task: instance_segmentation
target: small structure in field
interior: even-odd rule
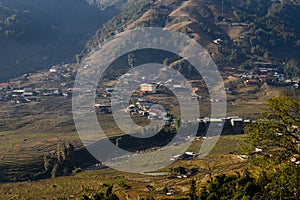
[[[0,83],[0,90],[6,90],[11,88],[9,83],[3,82],[5,83]]]
[[[144,93],[156,93],[156,86],[153,84],[143,83],[145,84],[141,84],[140,87],[140,91]]]

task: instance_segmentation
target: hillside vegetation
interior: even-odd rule
[[[98,30],[96,34],[87,44],[83,51],[78,57],[80,59],[83,57],[105,39],[125,30],[132,29],[138,27],[147,27],[152,26],[178,30],[194,38],[207,49],[217,63],[223,66],[225,65],[246,67],[251,61],[264,60],[276,62],[277,61],[286,62],[292,58],[296,58],[300,51],[300,33],[299,29],[300,21],[300,10],[299,1],[273,1],[269,0],[239,1],[229,0],[224,2],[223,9],[221,0],[181,0],[177,1],[165,0],[138,0],[123,9],[122,13],[105,23],[102,28]],[[212,42],[218,38],[223,39],[222,43],[218,45]]]
[[[0,73],[0,81],[8,80],[13,77],[27,73],[49,68],[53,65],[64,62],[74,62],[76,53],[80,52],[85,43],[92,37],[97,29],[106,21],[120,12],[114,8],[109,8],[103,11],[99,11],[98,7],[88,5],[85,1],[79,0],[44,0],[40,1],[30,0],[23,1],[13,0],[0,0],[0,70],[6,73]]]

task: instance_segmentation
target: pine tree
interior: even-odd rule
[[[196,182],[194,178],[191,183],[191,185],[189,193],[189,199],[192,200],[196,200],[197,199],[196,188]]]

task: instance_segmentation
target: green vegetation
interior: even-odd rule
[[[62,145],[58,142],[56,153],[56,155],[45,155],[44,160],[44,172],[43,172],[46,176],[50,173],[53,178],[57,176],[66,175],[70,174],[74,169],[75,171],[73,172],[77,172],[80,170],[79,169],[75,170],[74,168],[74,163],[73,165],[72,160],[74,156],[74,147],[72,144],[68,143]]]
[[[284,71],[287,77],[293,79],[295,79],[300,78],[300,72],[299,61],[298,61],[294,59],[290,59],[286,66],[285,65]]]
[[[300,132],[299,128],[300,122],[300,109],[299,98],[295,96],[281,96],[269,99],[267,102],[268,111],[262,115],[263,119],[250,126],[248,130],[248,136],[246,137],[244,146],[248,150],[248,154],[252,164],[249,166],[249,170],[244,171],[242,174],[238,173],[234,175],[221,174],[208,181],[208,184],[203,186],[199,195],[199,199],[272,199],[300,199],[300,155],[300,150],[299,146],[300,136]]]
[[[201,191],[198,199],[203,200],[226,199],[230,199],[234,200],[241,199],[255,199],[254,196],[258,193],[260,188],[255,183],[253,178],[247,173],[243,174],[245,175],[236,174],[238,175],[228,175],[222,174],[215,177],[209,182],[208,186],[202,186]]]
[[[300,21],[294,19],[299,19],[299,3],[294,1],[293,3],[285,3],[270,0],[264,1],[259,0],[249,1],[238,1],[230,0],[224,2],[224,17],[221,13],[221,1],[208,2],[200,0],[184,1],[180,1],[165,3],[153,0],[139,0],[125,7],[120,14],[104,24],[102,28],[98,30],[95,36],[86,45],[83,51],[78,57],[79,61],[106,39],[123,31],[140,27],[173,27],[195,39],[210,52],[217,64],[231,66],[239,66],[246,65],[250,62],[257,59],[264,60],[284,61],[287,62],[292,58],[299,61],[298,55],[300,51],[300,40],[299,29]],[[212,41],[217,38],[221,38],[225,41],[214,47],[211,45]],[[195,8],[194,3],[199,4],[199,6]]]
[[[196,189],[196,181],[193,179],[191,183],[191,185],[189,193],[189,199],[192,200],[197,200]]]
[[[271,158],[266,160],[271,160],[278,164],[284,161],[289,161],[294,154],[300,154],[299,140],[300,140],[299,130],[300,120],[300,107],[299,98],[294,96],[282,96],[278,97],[270,98],[266,103],[268,110],[262,114],[264,120],[261,120],[249,127],[249,146],[248,148],[252,149],[258,147],[262,149],[264,153],[271,156]]]
[[[82,200],[119,200],[118,196],[117,195],[113,193],[113,186],[111,185],[109,186],[108,186],[105,192],[100,192],[95,194],[90,197],[87,195],[83,195],[81,199]]]
[[[17,13],[15,10],[5,6],[0,3],[0,37],[4,37],[8,38],[12,37],[16,37],[21,33],[14,29],[18,22]]]
[[[203,159],[179,160],[161,171],[171,173],[157,177],[147,177],[143,175],[129,174],[108,169],[96,171],[85,171],[85,166],[76,161],[75,148],[72,144],[62,142],[72,140],[75,144],[79,139],[75,132],[75,128],[71,118],[69,101],[57,98],[28,103],[24,106],[1,105],[3,119],[0,123],[2,140],[6,142],[0,147],[1,159],[1,170],[5,171],[0,177],[4,181],[15,181],[51,177],[53,178],[36,182],[10,183],[1,185],[0,199],[15,198],[21,199],[41,196],[41,198],[78,198],[90,200],[101,199],[123,199],[138,198],[142,199],[167,198],[169,194],[175,199],[300,199],[299,142],[299,121],[300,109],[299,98],[292,96],[273,97],[267,101],[266,106],[262,104],[268,97],[278,95],[280,89],[262,85],[244,85],[241,80],[234,77],[225,81],[233,91],[233,95],[228,95],[228,115],[239,115],[243,117],[257,118],[257,113],[266,108],[269,109],[263,113],[262,118],[248,128],[246,137],[239,135],[221,137],[218,143],[209,155]],[[205,1],[195,0],[170,2],[165,5],[161,1],[149,0],[138,0],[123,9],[122,13],[104,25],[77,58],[78,62],[107,38],[128,29],[147,26],[172,27],[195,38],[209,50],[219,64],[248,69],[252,70],[251,62],[257,60],[266,61],[278,59],[278,63],[286,62],[282,70],[290,80],[299,78],[299,55],[300,50],[299,19],[299,7],[289,3],[285,4],[270,0],[238,1],[230,0],[225,2],[225,15],[221,16],[219,2],[210,3]],[[143,143],[128,137],[122,137],[121,133],[112,121],[111,116],[106,115],[99,117],[100,123],[109,134],[112,142],[121,147],[136,150],[146,150],[150,143],[154,149],[167,139],[160,135],[154,141],[150,140]],[[19,37],[13,28],[17,25],[18,17],[11,10],[0,23],[1,38]],[[139,51],[125,56],[125,65],[131,68],[140,64],[141,60],[151,60],[154,54],[149,57],[138,56]],[[181,60],[173,67],[188,77],[197,76],[189,64]],[[201,107],[201,115],[208,116],[210,108],[206,96],[200,100]],[[238,147],[241,143],[248,156],[249,161],[242,160],[236,157],[241,153]],[[188,151],[198,152],[203,140],[198,138]],[[166,66],[175,61],[173,57],[161,56],[160,58]],[[153,96],[154,100],[166,102],[166,96]],[[210,42],[218,37],[225,41],[218,45]],[[204,83],[196,79],[193,86],[201,88]],[[271,74],[265,82],[272,82],[275,78]],[[191,2],[201,3],[198,9]],[[174,114],[179,116],[180,111],[174,108]],[[167,129],[161,133],[174,134]],[[259,68],[252,69],[259,74]],[[186,173],[194,170],[195,174]],[[56,177],[73,174],[67,177]],[[43,154],[50,151],[55,153]],[[77,161],[82,157],[78,156]],[[87,155],[85,151],[82,155]]]
[[[253,199],[257,200],[270,199],[268,200],[277,199],[299,199],[300,192],[299,187],[299,183],[300,173],[299,167],[292,163],[285,163],[281,165],[267,169],[261,168],[261,170],[254,172],[245,171],[243,174],[237,173],[234,175],[230,175],[222,174],[215,177],[204,186],[202,186],[199,196],[199,200],[226,199]]]
[[[0,82],[7,80],[14,77],[19,76],[25,73],[34,72],[44,69],[48,69],[53,65],[60,63],[69,63],[75,61],[75,54],[81,51],[84,45],[92,36],[101,25],[108,20],[119,13],[118,9],[114,8],[108,8],[101,12],[97,7],[88,5],[85,1],[77,0],[67,0],[63,1],[53,0],[48,0],[38,3],[33,0],[22,1],[14,0],[5,1],[0,2],[0,52],[1,56],[0,65],[1,72],[0,77]]]
[[[213,177],[209,167],[209,175],[205,184],[198,184],[195,178],[190,179],[189,190],[186,196],[191,200],[244,199],[262,200],[265,199],[294,199],[296,200],[300,198],[300,155],[299,149],[300,133],[299,129],[300,121],[300,110],[299,97],[292,95],[282,95],[282,96],[270,98],[266,103],[268,110],[262,114],[262,119],[249,126],[246,136],[242,145],[242,149],[247,152],[250,162],[248,166],[242,170],[235,170],[220,174]],[[98,193],[88,196],[84,194],[83,199],[119,199],[112,191],[113,186],[108,186],[105,192]],[[173,174],[182,174],[186,172],[186,167],[179,166],[172,169]],[[122,181],[117,185],[128,191],[132,188],[126,183]],[[165,183],[161,190],[163,195],[169,193],[169,187]],[[154,190],[153,186],[147,185],[150,191]],[[201,188],[197,192],[197,186]],[[187,197],[181,197],[178,199],[183,199]]]
[[[188,198],[189,189],[192,179],[195,179],[197,184],[199,180],[206,179],[205,177],[208,173],[217,174],[230,171],[244,166],[246,164],[236,157],[238,149],[237,142],[243,141],[243,135],[237,135],[233,136],[221,136],[211,155],[203,159],[180,160],[167,167],[166,169],[162,169],[162,172],[170,172],[174,167],[176,172],[180,167],[186,171],[196,168],[200,169],[193,176],[186,178],[179,179],[171,174],[155,176],[139,174],[131,174],[107,168],[99,170],[94,170],[88,171],[84,170],[80,173],[74,173],[70,176],[65,176],[29,182],[1,183],[0,199],[9,199],[15,196],[21,199],[35,199],[37,196],[46,199],[51,199],[62,198],[69,199],[71,198],[80,199],[84,194],[91,198],[98,192],[104,193],[109,185],[113,185],[113,192],[121,199],[125,199],[127,194],[131,198],[139,198],[160,199],[169,197],[162,192],[165,185],[170,191],[174,189],[175,193],[171,197],[175,199]],[[199,150],[199,146],[201,145],[201,141],[196,141],[192,147],[193,151]],[[236,152],[230,155],[229,152]],[[79,163],[75,162],[76,166]]]
[[[150,0],[138,0],[140,1],[136,1],[131,5],[125,8],[125,10],[119,15],[113,18],[106,23],[105,23],[101,29],[97,31],[96,35],[87,43],[85,48],[83,52],[79,55],[76,56],[79,60],[85,55],[96,47],[97,47],[99,43],[103,42],[106,39],[116,34],[117,33],[124,31],[124,23],[129,22],[127,21],[136,19],[141,16],[141,15],[150,5],[154,1]]]

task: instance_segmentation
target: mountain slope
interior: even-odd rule
[[[103,11],[99,11],[97,7],[88,5],[86,1],[82,0],[26,0],[22,1],[16,0],[0,0],[0,70],[5,73],[0,73],[0,81],[25,73],[47,68],[52,65],[62,62],[69,62],[74,61],[76,53],[80,52],[83,46],[103,23],[119,12],[116,8],[109,8]]]
[[[139,0],[123,9],[122,13],[105,24],[85,47],[81,54],[81,58],[84,56],[105,39],[122,31],[139,27],[147,27],[151,26],[168,28],[178,30],[194,38],[209,51],[212,56],[219,65],[237,66],[246,65],[250,62],[258,60],[287,61],[292,58],[299,59],[298,56],[300,52],[300,1],[296,0],[277,1],[269,0],[240,1],[232,0],[225,1],[222,8],[222,0],[181,0],[177,1],[167,0]],[[216,38],[221,38],[224,42],[219,45],[212,43]]]

